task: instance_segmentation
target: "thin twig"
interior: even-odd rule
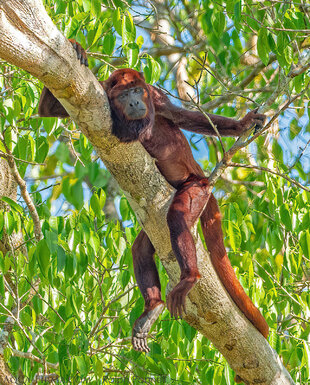
[[[304,186],[295,180],[282,173],[281,173],[265,167],[254,165],[245,164],[241,163],[229,163],[228,162],[227,167],[240,167],[258,170],[263,171],[276,175],[285,179],[291,183],[306,191],[310,192],[310,189]]]
[[[47,365],[47,367],[54,369],[58,369],[59,365],[59,364],[50,363],[36,356],[30,352],[22,352],[18,350],[11,348],[12,354],[17,357],[28,359],[35,362],[40,363],[43,365]]]
[[[9,149],[6,144],[4,140],[2,140],[2,144],[3,143],[6,149],[6,154],[2,153],[1,156],[5,157],[11,170],[13,176],[16,182],[19,186],[21,194],[27,206],[31,216],[33,220],[34,228],[34,232],[36,240],[38,241],[42,238],[42,234],[39,215],[38,214],[35,206],[28,192],[26,183],[20,175],[17,167],[15,161],[14,157]]]
[[[134,285],[132,286],[124,292],[118,296],[113,298],[103,309],[101,313],[101,315],[94,326],[89,335],[90,338],[94,335],[96,331],[103,319],[104,315],[107,310],[111,305],[112,304],[117,301],[124,296],[129,293],[132,289],[136,287],[136,285]]]

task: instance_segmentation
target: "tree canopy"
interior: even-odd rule
[[[250,109],[257,107],[269,117],[265,128],[236,142],[234,138],[203,137],[196,134],[187,134],[194,154],[215,184],[214,190],[223,214],[223,229],[230,259],[243,286],[265,317],[270,327],[269,343],[279,355],[296,384],[307,384],[310,377],[309,325],[310,305],[309,285],[310,263],[310,125],[309,121],[310,5],[303,1],[240,1],[152,0],[148,2],[113,0],[44,0],[44,6],[58,29],[68,38],[75,38],[87,51],[90,69],[99,80],[105,80],[115,68],[128,67],[143,71],[146,81],[165,89],[174,103],[229,117],[241,118]],[[184,320],[174,320],[166,310],[152,330],[151,352],[147,355],[134,351],[130,345],[131,328],[144,306],[133,277],[131,246],[141,227],[127,199],[96,153],[92,144],[71,119],[39,118],[37,109],[42,83],[27,72],[1,59],[0,142],[0,353],[0,384],[52,382],[58,375],[63,383],[111,383],[119,379],[124,383],[153,383],[227,385],[234,384],[234,372],[213,344]],[[164,294],[169,280],[163,265],[156,259]]]

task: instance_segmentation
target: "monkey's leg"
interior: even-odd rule
[[[134,322],[132,333],[132,344],[134,349],[140,351],[149,352],[150,350],[147,344],[147,338],[150,328],[159,316],[164,307],[164,303],[161,299],[161,287],[158,272],[153,258],[155,250],[153,246],[145,232],[141,230],[134,243],[132,249],[134,272],[140,290],[145,301],[145,309],[141,316]]]
[[[195,244],[192,236],[190,230],[200,216],[207,202],[210,195],[210,191],[207,178],[191,176],[187,181],[183,183],[177,191],[174,197],[168,212],[167,220],[170,231],[171,245],[180,267],[181,271],[180,281],[167,297],[167,306],[172,316],[176,317],[182,315],[182,311],[186,312],[185,305],[185,299],[187,294],[191,289],[200,277],[197,265],[197,261]]]
[[[267,323],[259,311],[252,302],[245,292],[237,278],[227,255],[223,240],[223,235],[221,225],[221,214],[215,197],[211,194],[206,207],[201,216],[201,226],[212,263],[222,283],[231,297],[243,313],[261,333],[267,339],[269,328]]]

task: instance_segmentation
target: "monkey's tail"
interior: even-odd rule
[[[238,280],[228,257],[224,246],[221,225],[221,215],[216,200],[212,194],[201,217],[201,223],[204,236],[210,255],[212,263],[219,277],[225,288],[233,300],[242,312],[248,319],[259,331],[266,339],[269,332],[268,324],[260,312],[254,305],[251,300],[247,295]]]

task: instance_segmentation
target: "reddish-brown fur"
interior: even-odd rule
[[[196,249],[190,230],[199,217],[200,218],[203,232],[213,265],[226,290],[243,313],[264,336],[268,336],[268,324],[246,294],[238,281],[227,255],[223,241],[220,212],[216,201],[209,188],[208,181],[200,167],[194,160],[190,147],[180,128],[207,135],[215,135],[214,129],[207,118],[200,112],[187,110],[174,106],[162,91],[145,83],[143,76],[139,72],[129,69],[122,69],[114,72],[102,85],[106,91],[110,102],[113,124],[112,132],[122,141],[127,142],[138,140],[156,161],[156,165],[164,177],[176,190],[167,217],[172,247],[181,270],[180,281],[167,297],[167,306],[173,317],[181,316],[185,308],[185,297],[200,277],[197,266]],[[145,310],[135,323],[133,329],[133,345],[136,350],[149,351],[146,339],[151,326],[155,321],[163,307],[159,277],[153,258],[155,250],[146,233],[142,230],[135,241],[132,250],[135,274],[138,285],[145,301]],[[250,112],[240,121],[224,117],[207,114],[222,136],[237,136],[254,124],[261,126],[266,118],[255,110]],[[39,110],[40,116],[67,116],[64,109],[45,87],[40,98]],[[75,45],[79,58],[85,65],[85,55],[80,46]]]

